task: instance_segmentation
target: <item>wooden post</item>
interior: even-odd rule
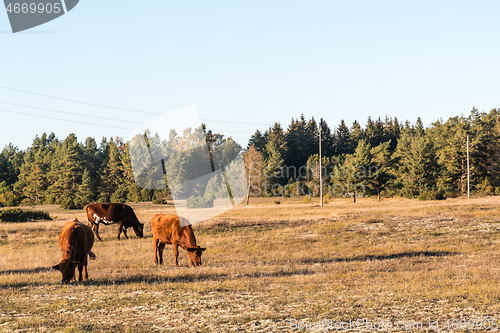
[[[467,190],[468,200],[470,197],[470,185],[469,168],[469,137],[467,134]]]
[[[323,207],[323,192],[322,173],[322,161],[321,142],[322,141],[321,134],[321,121],[320,119],[319,128],[319,168],[320,186],[320,199],[321,207]]]

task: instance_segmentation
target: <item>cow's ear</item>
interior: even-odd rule
[[[56,270],[60,270],[60,264],[58,264],[56,265],[51,267]]]
[[[206,248],[199,248],[199,250],[203,252],[204,250],[205,252]]]

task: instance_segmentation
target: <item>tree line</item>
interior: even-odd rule
[[[81,208],[92,202],[161,201],[165,196],[165,190],[151,190],[138,187],[135,182],[131,166],[128,145],[121,138],[109,139],[103,138],[98,146],[94,138],[87,138],[83,143],[79,143],[75,135],[71,134],[63,140],[59,140],[54,133],[48,134],[44,133],[41,137],[36,136],[31,147],[23,151],[10,144],[5,147],[0,155],[0,203],[5,206],[51,204],[58,204],[65,208]]]
[[[307,120],[302,116],[293,120],[285,130],[278,122],[263,133],[256,131],[249,140],[246,154],[250,193],[254,195],[319,195],[319,137],[321,132],[322,175],[324,183],[323,192],[330,196],[376,195],[430,198],[463,195],[467,190],[467,169],[466,142],[469,135],[470,163],[470,181],[472,193],[500,194],[499,140],[500,136],[500,109],[494,109],[487,113],[472,108],[470,115],[452,117],[445,121],[439,120],[425,128],[419,117],[413,125],[408,121],[401,123],[395,118],[375,119],[369,118],[364,128],[356,120],[349,128],[343,120],[333,131],[322,118],[318,124],[314,118]]]
[[[417,197],[440,191],[448,196],[465,194],[467,182],[466,137],[470,137],[470,184],[473,193],[500,194],[500,145],[500,109],[494,109],[487,113],[473,108],[470,115],[452,117],[445,121],[439,120],[425,128],[420,118],[413,124],[408,121],[401,123],[397,118],[369,119],[364,127],[356,121],[349,127],[343,120],[333,129],[321,118],[318,124],[314,118],[306,120],[304,116],[292,120],[285,130],[278,122],[262,133],[257,130],[251,137],[245,149],[224,135],[208,132],[206,141],[231,142],[231,156],[243,152],[247,172],[249,193],[254,196],[318,195],[319,190],[319,176],[321,171],[327,196],[354,196],[365,195]],[[91,202],[129,202],[152,201],[164,204],[170,193],[169,189],[153,190],[137,186],[132,169],[129,143],[119,138],[103,139],[99,144],[91,137],[80,143],[74,133],[60,141],[53,132],[34,138],[32,146],[23,151],[10,144],[5,146],[0,155],[0,205],[7,206],[47,204],[57,204],[65,208],[80,208]],[[322,170],[319,170],[319,145],[320,131],[322,147]],[[184,158],[175,162],[181,167],[189,165]]]

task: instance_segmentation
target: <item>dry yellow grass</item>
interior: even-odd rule
[[[173,206],[159,206],[143,203],[131,205],[145,226],[145,238],[138,240],[130,228],[128,240],[116,241],[117,226],[104,226],[99,230],[104,241],[93,246],[98,259],[89,263],[89,281],[80,284],[60,285],[61,273],[48,269],[62,259],[57,241],[62,225],[75,217],[86,223],[84,211],[64,211],[54,206],[34,207],[57,217],[54,221],[25,223],[0,224],[0,331],[55,332],[107,331],[126,332],[271,332],[291,331],[290,320],[317,322],[322,320],[347,321],[365,318],[371,321],[400,322],[417,321],[425,323],[438,320],[442,328],[447,319],[481,319],[487,317],[500,319],[499,245],[500,239],[500,198],[484,197],[469,200],[462,198],[426,202],[403,199],[387,199],[381,202],[365,198],[354,204],[347,199],[334,199],[321,208],[316,197],[310,204],[303,204],[301,198],[283,198],[278,206],[272,198],[252,198],[249,206],[242,205],[222,215],[194,226],[198,244],[207,248],[202,257],[203,267],[190,268],[185,250],[179,256],[180,267],[174,267],[171,247],[166,247],[164,267],[155,267],[150,220],[157,213],[174,213]],[[373,331],[355,329],[346,331]]]

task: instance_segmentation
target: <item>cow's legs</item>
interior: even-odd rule
[[[103,241],[102,240],[99,235],[99,224],[97,223],[92,223],[92,228],[94,233],[96,237],[99,241]]]
[[[120,240],[120,235],[122,231],[123,227],[123,222],[120,222],[119,225],[118,231],[117,240]]]
[[[88,261],[88,257],[89,256],[85,255],[83,266],[83,276],[84,280],[88,280],[88,274],[87,269]]]
[[[158,265],[158,245],[159,239],[155,238],[153,239],[154,243],[155,257],[154,263],[155,262],[156,265]]]
[[[122,227],[122,231],[126,239],[128,239],[127,233],[126,232],[126,228],[124,227]]]
[[[165,244],[160,241],[157,242],[159,243],[158,246],[159,262],[160,266],[161,265],[163,264],[163,252],[165,245]]]
[[[178,243],[176,242],[174,242],[172,243],[173,247],[174,254],[175,260],[175,265],[178,266]]]
[[[82,277],[82,273],[84,265],[81,263],[78,264],[79,277],[78,282],[81,282],[83,280]]]

